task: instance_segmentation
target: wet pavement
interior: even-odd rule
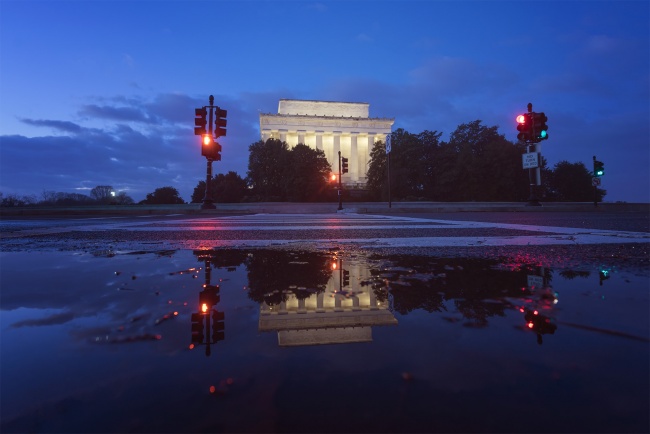
[[[622,270],[604,265],[594,269],[553,269],[526,262],[349,252],[343,249],[296,251],[269,249],[210,249],[145,252],[2,252],[2,411],[2,432],[648,432],[649,403],[648,270]]]

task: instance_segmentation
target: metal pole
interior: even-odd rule
[[[390,168],[391,152],[388,152],[387,158],[388,178],[388,198],[389,208],[392,208],[391,191],[391,183]]]
[[[342,152],[338,151],[338,178],[339,183],[338,190],[338,195],[339,201],[338,210],[342,210],[343,209],[342,204],[342,190],[341,169],[341,153]]]
[[[213,198],[212,193],[211,183],[212,177],[212,159],[207,158],[207,162],[206,185],[205,194],[202,205],[201,204],[201,209],[216,209]],[[209,99],[210,106],[209,107],[208,133],[212,138],[213,132],[213,112],[214,96],[210,94]]]
[[[594,206],[596,207],[598,206],[597,195],[597,185],[594,185]],[[593,159],[593,167],[594,169],[592,173],[592,179],[596,177],[596,170],[595,165],[596,157],[594,154]]]
[[[541,206],[536,195],[536,186],[539,182],[541,185],[541,169],[539,166],[539,160],[538,163],[538,167],[534,169],[529,167],[529,176],[530,194],[529,201],[527,206]],[[528,103],[527,108],[528,112],[534,118],[532,110],[532,103]],[[535,125],[533,119],[532,132],[534,138],[535,136]],[[533,144],[533,152],[537,153],[537,144]],[[527,146],[527,152],[531,153],[530,148],[530,143]]]
[[[205,194],[202,205],[201,204],[201,209],[215,209],[214,201],[212,195],[211,187],[212,171],[212,159],[207,159],[206,184]]]

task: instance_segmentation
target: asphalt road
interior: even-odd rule
[[[70,217],[15,219],[3,218],[0,222],[0,251],[17,251],[61,250],[95,252],[100,255],[115,252],[256,247],[312,250],[317,249],[336,249],[451,257],[488,257],[509,260],[526,256],[530,260],[556,267],[582,267],[604,262],[647,269],[650,259],[650,217],[648,212],[620,212],[610,211],[588,212],[429,212],[390,214],[329,213],[325,214],[201,214],[137,215],[102,217]]]

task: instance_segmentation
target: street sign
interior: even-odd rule
[[[522,157],[523,169],[527,169],[536,168],[539,166],[539,153],[537,152],[530,152],[532,153],[528,153],[522,154]]]
[[[386,151],[387,154],[391,152],[391,139],[390,141],[391,136],[387,136],[386,139],[386,143],[385,147]]]
[[[601,183],[601,179],[598,177],[592,177],[592,186],[594,186],[595,187],[600,185]]]
[[[533,275],[527,275],[527,284],[529,288],[534,288],[532,287],[539,289],[544,287],[544,281],[543,276]]]

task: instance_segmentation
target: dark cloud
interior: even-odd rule
[[[151,114],[144,112],[140,107],[127,107],[101,106],[93,104],[81,106],[79,114],[86,117],[122,121],[129,121],[147,123],[152,123],[159,122],[157,118]]]
[[[60,325],[71,321],[75,318],[74,314],[70,312],[62,312],[43,318],[22,320],[15,323],[10,326],[13,328],[39,326]]]
[[[77,124],[68,121],[50,120],[23,119],[21,120],[22,122],[31,125],[39,127],[48,127],[57,130],[70,133],[78,133],[82,131],[82,127]]]

